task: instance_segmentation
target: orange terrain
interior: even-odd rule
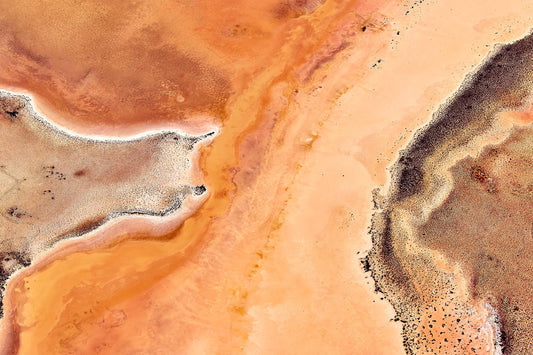
[[[3,354],[173,354],[177,353],[318,354],[404,354],[404,323],[397,319],[395,309],[376,288],[360,262],[373,243],[368,233],[372,211],[372,192],[376,186],[389,186],[389,167],[417,129],[430,121],[431,115],[496,44],[520,38],[529,29],[531,8],[525,1],[452,1],[332,0],[210,0],[161,2],[145,1],[23,1],[0,3],[0,89],[31,95],[37,110],[56,124],[83,135],[121,137],[162,129],[177,129],[196,136],[216,126],[219,131],[210,144],[198,149],[187,184],[208,188],[202,202],[185,201],[182,213],[152,221],[140,215],[95,229],[84,238],[58,243],[7,281],[0,338]],[[490,328],[484,336],[491,340]]]

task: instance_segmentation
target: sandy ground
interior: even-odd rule
[[[80,245],[81,251],[55,249],[28,272],[20,274],[9,282],[6,314],[2,327],[5,352],[18,348],[20,354],[51,353],[213,353],[390,354],[403,353],[400,323],[395,322],[392,307],[376,293],[358,258],[371,246],[368,232],[373,187],[387,184],[387,167],[416,128],[427,122],[431,114],[496,43],[518,38],[529,29],[531,8],[526,2],[456,1],[445,2],[327,2],[315,10],[280,11],[274,2],[197,3],[193,6],[136,13],[150,13],[150,22],[160,19],[165,29],[155,32],[172,51],[194,51],[200,67],[214,71],[224,85],[201,84],[183,97],[193,103],[186,107],[158,105],[148,116],[145,111],[131,115],[146,102],[135,103],[135,98],[161,91],[151,80],[169,76],[156,70],[130,84],[131,70],[112,66],[138,57],[137,70],[154,59],[123,50],[96,63],[75,51],[85,43],[113,47],[113,43],[71,34],[69,46],[55,37],[47,41],[13,25],[24,11],[14,8],[1,24],[14,29],[18,43],[40,43],[19,69],[6,54],[0,58],[1,66],[16,69],[0,77],[5,86],[34,92],[38,107],[56,121],[80,132],[128,134],[147,126],[182,125],[190,128],[207,121],[219,123],[222,131],[209,147],[203,148],[199,166],[211,192],[206,202],[169,237],[155,240],[144,223],[123,223],[113,230],[121,241],[102,246]],[[92,107],[76,110],[83,92],[97,92],[107,104],[106,120],[95,121]],[[132,24],[112,28],[122,40],[136,34],[136,21],[125,21]],[[92,70],[87,86],[72,78],[86,74],[85,62]],[[69,10],[53,12],[62,25]],[[37,31],[40,36],[58,36],[59,31]],[[248,23],[246,32],[235,29],[235,23]],[[223,36],[227,28],[233,28],[231,40]],[[177,85],[190,79],[178,76],[173,81]],[[28,85],[28,72],[39,78]],[[211,98],[194,104],[196,96]],[[170,72],[172,65],[157,65]],[[181,22],[172,20],[178,16],[188,19]],[[73,65],[72,71],[58,69]],[[42,85],[52,78],[54,85]],[[150,48],[151,40],[141,45]]]

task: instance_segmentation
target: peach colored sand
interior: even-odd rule
[[[285,2],[241,1],[178,2],[172,6],[138,2],[132,10],[90,1],[72,13],[71,2],[56,2],[50,9],[23,2],[4,10],[0,24],[11,33],[1,45],[17,50],[1,51],[2,84],[35,93],[39,108],[63,125],[85,132],[130,132],[146,127],[180,124],[193,126],[207,117],[221,125],[220,135],[202,153],[199,164],[211,193],[203,205],[166,239],[153,239],[145,224],[123,222],[111,231],[122,238],[89,250],[86,242],[75,252],[75,244],[57,248],[27,272],[20,273],[7,284],[6,315],[2,322],[3,351],[24,354],[101,353],[105,354],[160,353],[402,354],[401,328],[390,305],[376,293],[358,258],[371,246],[368,232],[373,187],[387,184],[387,168],[415,129],[428,121],[433,110],[458,86],[464,76],[485,56],[495,42],[504,42],[521,36],[529,26],[530,5],[523,1],[469,1],[427,2],[367,1]],[[38,18],[30,28],[22,20]],[[61,35],[71,33],[67,43]],[[198,73],[193,82],[188,73]]]

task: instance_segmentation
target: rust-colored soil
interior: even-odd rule
[[[163,218],[135,216],[110,222],[75,239],[65,240],[33,257],[31,265],[18,271],[6,284],[0,339],[3,353],[36,354],[202,354],[206,353],[291,354],[400,354],[418,344],[445,353],[460,341],[463,352],[494,353],[500,339],[498,317],[503,300],[491,303],[487,298],[491,285],[478,276],[477,297],[472,297],[468,269],[447,245],[424,245],[413,235],[408,251],[395,249],[392,258],[383,260],[375,250],[370,263],[360,264],[373,242],[368,232],[372,212],[372,190],[381,185],[383,195],[393,195],[394,185],[387,170],[421,127],[496,44],[521,38],[531,25],[531,5],[524,1],[448,1],[342,0],[310,1],[300,0],[56,1],[21,1],[0,3],[0,84],[2,89],[31,95],[38,114],[78,134],[124,138],[147,131],[170,129],[197,136],[212,131],[218,131],[210,144],[190,152],[186,186],[206,186],[207,194],[185,200],[179,212]],[[501,144],[513,125],[526,125],[531,118],[522,86],[526,78],[519,75],[509,84],[515,91],[494,93],[494,106],[473,105],[473,123],[492,113],[498,114],[493,132],[482,124],[449,139],[473,138],[472,143],[435,167],[456,167],[454,178],[466,180],[480,195],[468,203],[501,193],[498,173],[482,159],[474,164],[482,169],[459,175],[460,166],[489,144]],[[181,160],[169,156],[172,169],[150,176],[150,169],[121,157],[97,164],[104,170],[121,163],[132,168],[117,171],[117,184],[131,185],[138,176],[156,179],[158,186],[180,185],[173,172]],[[392,265],[405,267],[405,274],[388,273],[405,281],[419,276],[420,283],[393,296],[374,272],[380,294],[365,267],[377,269]],[[89,179],[95,172],[76,158],[68,167],[74,182]],[[403,222],[414,210],[374,194],[378,207],[392,207]],[[95,223],[92,217],[74,222],[71,230],[90,229]],[[431,290],[453,284],[455,296],[448,299]],[[446,335],[433,332],[433,319],[445,320]],[[73,203],[77,209],[92,211],[94,199]],[[149,161],[147,150],[138,146],[135,160]],[[64,190],[73,196],[86,193],[86,185]],[[417,264],[405,256],[423,254],[427,264]],[[525,105],[507,110],[509,103],[523,100]],[[374,228],[383,228],[385,219],[374,218]],[[416,313],[399,305],[420,305]],[[450,317],[450,300],[458,311]],[[55,216],[46,215],[43,222],[56,221]],[[487,192],[494,182],[496,192]]]

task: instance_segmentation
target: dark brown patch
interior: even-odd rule
[[[305,14],[311,13],[325,1],[311,0],[284,0],[277,4],[272,11],[274,18],[279,19],[283,19],[296,18]]]
[[[472,167],[471,172],[471,177],[475,180],[481,183],[485,183],[489,181],[490,178],[488,174],[480,167]]]
[[[13,206],[6,209],[5,214],[10,217],[16,219],[21,219],[25,217],[31,217],[31,215],[26,211],[21,208],[16,206]]]
[[[89,171],[88,169],[80,169],[73,173],[75,174],[72,174],[76,177],[82,177],[87,175]]]
[[[19,115],[24,107],[23,101],[22,100],[18,100],[14,98],[11,98],[11,99],[0,102],[0,114],[6,119],[10,121],[14,121]]]
[[[71,229],[68,230],[59,237],[63,238],[74,235],[80,235],[87,232],[92,230],[98,227],[102,224],[105,219],[105,217],[101,216],[95,218],[86,220],[75,227]]]

